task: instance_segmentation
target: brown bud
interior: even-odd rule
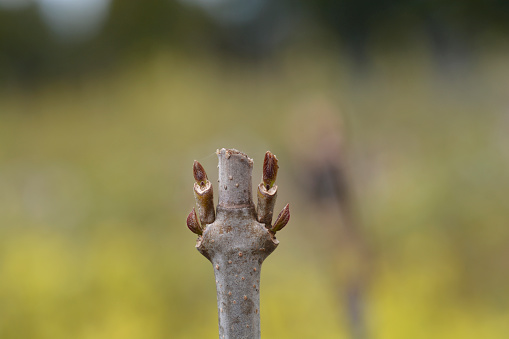
[[[279,231],[286,226],[287,223],[289,222],[290,216],[289,204],[287,204],[279,214],[274,224],[271,229],[271,231],[275,233],[275,232]]]
[[[187,218],[187,225],[190,230],[194,233],[200,235],[202,234],[202,230],[199,223],[194,207],[193,209],[190,213]]]
[[[208,179],[205,171],[203,167],[199,162],[195,160],[194,162],[193,169],[193,174],[196,181],[200,186],[204,186]]]
[[[268,191],[274,184],[277,176],[278,166],[278,161],[275,155],[273,154],[269,151],[267,151],[265,155],[263,166],[263,180],[264,186]]]

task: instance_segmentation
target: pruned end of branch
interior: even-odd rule
[[[249,164],[253,165],[253,160],[246,154],[243,152],[236,149],[227,149],[224,148],[216,150],[216,154],[221,155],[219,154],[224,154],[225,158],[228,159],[233,155],[236,155],[246,159]]]
[[[244,153],[234,149],[224,149],[218,150],[219,170],[219,181],[218,194],[219,196],[218,205],[227,208],[243,208],[247,206],[254,206],[252,200],[252,182],[251,177],[253,165],[253,160]]]
[[[208,192],[212,191],[212,184],[210,181],[206,181],[202,186],[201,183],[195,182],[194,185],[194,190],[196,194],[204,196],[205,194],[206,196]]]
[[[263,195],[261,196],[270,197],[275,196],[277,193],[278,186],[275,184],[269,188],[262,182],[261,182],[258,187],[259,194]]]

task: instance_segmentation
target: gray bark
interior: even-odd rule
[[[266,257],[272,253],[279,243],[272,232],[267,229],[266,225],[258,222],[255,207],[252,200],[252,190],[251,175],[254,161],[240,151],[222,149],[218,151],[219,165],[219,200],[215,222],[203,226],[203,235],[198,238],[196,248],[212,263],[215,275],[219,321],[219,339],[253,339],[260,338],[260,280],[261,266]]]

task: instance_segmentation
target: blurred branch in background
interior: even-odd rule
[[[366,293],[372,273],[371,250],[360,226],[355,205],[353,181],[349,172],[346,139],[348,138],[341,113],[333,101],[323,96],[315,97],[311,96],[303,98],[292,116],[292,130],[300,129],[300,133],[288,136],[288,147],[295,162],[295,187],[302,189],[301,196],[307,198],[307,204],[311,205],[317,220],[316,224],[310,227],[323,227],[325,233],[329,235],[324,243],[328,245],[329,259],[335,281],[342,314],[347,314],[352,339],[362,339],[369,338],[366,311],[367,298]]]

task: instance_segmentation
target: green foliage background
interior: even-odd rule
[[[309,178],[299,176],[296,154],[313,151],[304,133],[313,123],[313,114],[300,118],[298,110],[317,97],[329,103],[343,120],[351,184],[356,193],[356,209],[373,256],[365,309],[370,338],[464,338],[505,338],[509,332],[507,187],[509,180],[509,126],[508,103],[509,73],[507,45],[498,44],[481,52],[476,66],[450,78],[436,72],[428,49],[420,46],[408,53],[394,54],[372,47],[373,68],[361,77],[349,71],[349,63],[333,48],[308,45],[289,47],[261,62],[248,64],[169,49],[153,52],[147,58],[125,61],[111,71],[75,79],[54,79],[32,89],[5,85],[0,91],[0,338],[124,338],[211,338],[217,335],[217,313],[212,267],[194,248],[195,236],[185,227],[185,219],[193,205],[191,168],[194,158],[203,163],[213,183],[217,177],[215,149],[234,146],[255,158],[254,185],[259,179],[264,152],[269,148],[280,158],[278,210],[288,201],[292,207],[291,223],[278,235],[281,245],[264,265],[261,295],[263,338],[349,338],[348,324],[342,307],[345,266],[358,264],[341,256],[336,235],[337,214],[312,206],[298,187]]]

